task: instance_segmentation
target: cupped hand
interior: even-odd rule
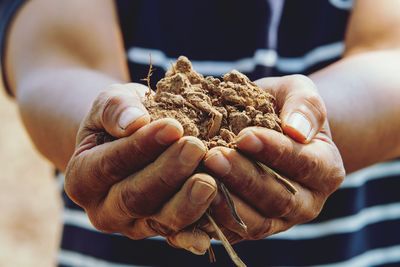
[[[341,157],[331,137],[324,104],[311,80],[303,76],[295,75],[278,78],[268,78],[257,81],[260,86],[275,96],[277,101],[277,107],[280,112],[284,134],[264,128],[256,127],[249,127],[240,132],[237,138],[237,150],[218,147],[211,150],[207,153],[204,163],[209,172],[227,187],[236,205],[237,212],[247,226],[247,230],[240,226],[234,218],[224,196],[219,193],[212,205],[213,215],[232,244],[245,239],[260,239],[279,232],[284,231],[297,224],[304,223],[317,217],[330,194],[336,190],[344,179],[345,173]],[[272,172],[267,172],[260,168],[260,163],[272,169],[296,188],[296,194]]]
[[[194,232],[188,228],[203,215],[216,195],[216,187],[215,180],[207,174],[193,174],[206,153],[206,149],[201,141],[193,137],[183,137],[183,127],[174,119],[163,119],[150,123],[150,117],[140,101],[147,88],[137,84],[126,85],[116,85],[99,95],[88,114],[81,124],[77,137],[76,149],[67,167],[65,185],[66,192],[70,198],[84,209],[93,225],[99,230],[108,233],[120,233],[132,239],[141,239],[158,235],[166,236],[171,245],[189,250],[202,255],[210,245],[209,235],[199,229]],[[112,140],[104,141],[107,135],[113,136]]]

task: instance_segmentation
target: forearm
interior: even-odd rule
[[[33,72],[18,83],[17,93],[17,99],[20,109],[23,121],[32,139],[38,150],[61,170],[64,170],[74,150],[76,134],[78,130],[80,123],[89,110],[93,101],[100,91],[105,89],[111,84],[120,82],[103,73],[81,68],[61,68],[57,69],[43,69]]]
[[[110,84],[129,80],[124,48],[114,1],[108,0],[103,1],[89,0],[82,1],[76,0],[64,1],[42,0],[27,1],[18,11],[9,27],[7,39],[5,43],[5,61],[4,68],[7,74],[6,78],[12,92],[16,95],[22,118],[29,133],[37,148],[60,169],[64,169],[73,151],[75,144],[75,138],[79,125],[99,91],[106,89]]]
[[[400,128],[400,51],[383,51],[381,52],[370,52],[344,58],[338,62],[310,76],[317,85],[326,104],[334,142],[336,143],[341,153],[348,173],[377,162],[394,158],[400,155],[400,138],[399,134]]]

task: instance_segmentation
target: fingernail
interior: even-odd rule
[[[244,132],[244,133],[240,135],[236,142],[238,148],[246,151],[256,153],[260,152],[263,148],[263,144],[262,141],[251,131],[249,130]]]
[[[193,247],[189,247],[188,250],[194,254],[199,255],[204,255],[206,251],[202,251],[197,249]]]
[[[205,166],[214,172],[218,175],[222,177],[228,174],[231,170],[231,164],[221,152],[217,150],[210,153],[207,157],[204,162]]]
[[[179,156],[179,159],[182,164],[190,166],[190,165],[197,164],[204,156],[206,152],[206,150],[203,144],[200,140],[196,141],[195,142],[196,138],[195,140],[185,140],[185,142]]]
[[[135,107],[129,107],[124,110],[121,113],[119,117],[118,123],[120,128],[121,128],[124,130],[131,124],[144,115],[146,114],[140,109]]]
[[[171,120],[163,127],[156,133],[155,138],[156,142],[162,145],[166,145],[171,144],[171,142],[175,141],[180,138],[180,134],[183,130],[182,131],[182,126],[177,122],[175,120]]]
[[[205,204],[209,199],[216,189],[212,186],[209,184],[202,181],[195,181],[193,185],[191,190],[190,199],[192,203],[198,205]]]
[[[291,128],[292,128],[298,132],[304,139],[307,139],[311,131],[311,124],[307,118],[302,114],[297,112],[295,112],[291,114],[290,115],[286,121],[285,125]]]

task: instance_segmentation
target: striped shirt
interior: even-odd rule
[[[191,59],[195,69],[204,74],[218,76],[233,69],[243,72],[252,79],[296,73],[309,74],[339,59],[344,49],[343,38],[352,4],[351,0],[311,0],[305,1],[271,0],[210,0],[194,1],[172,0],[116,0],[132,80],[137,82],[147,75],[150,53],[156,70],[152,80],[157,81],[179,55],[185,55]],[[310,223],[295,226],[287,231],[258,241],[244,241],[234,246],[241,258],[250,266],[400,266],[400,192],[400,161],[391,161],[372,166],[347,176],[340,189],[328,199],[320,215]],[[85,213],[62,192],[65,205],[63,216],[64,228],[58,259],[60,266],[107,266],[114,267],[137,266],[234,266],[219,242],[212,242],[217,259],[217,264],[210,264],[206,256],[201,257],[171,247],[160,237],[134,241],[117,234],[111,235],[98,232],[90,223]],[[62,189],[63,178],[61,173],[58,177]]]

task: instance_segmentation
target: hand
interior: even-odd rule
[[[233,218],[224,197],[220,193],[215,199],[212,205],[213,215],[231,242],[237,242],[244,239],[259,239],[286,230],[294,225],[312,220],[319,214],[328,196],[337,189],[343,180],[345,175],[343,164],[338,150],[332,140],[327,121],[325,108],[324,104],[311,80],[303,76],[296,75],[279,78],[268,78],[257,81],[259,85],[276,97],[283,130],[286,135],[265,128],[255,127],[246,128],[238,135],[236,144],[239,151],[226,148],[215,148],[209,151],[204,161],[206,167],[212,175],[222,182],[230,191],[237,208],[238,213],[248,227],[246,232]],[[293,194],[280,182],[272,175],[262,171],[256,165],[253,161],[259,161],[285,177],[299,191]]]
[[[108,233],[118,232],[132,239],[141,239],[160,234],[168,238],[171,245],[189,250],[198,254],[204,254],[210,243],[208,235],[200,230],[193,232],[184,229],[199,219],[209,206],[216,194],[215,180],[207,174],[198,174],[192,175],[206,153],[206,149],[201,141],[193,137],[183,137],[183,128],[176,120],[164,119],[149,123],[150,118],[140,100],[147,88],[136,84],[127,85],[116,85],[99,95],[88,114],[81,124],[77,137],[76,149],[68,165],[66,173],[65,189],[68,196],[85,210],[94,226],[101,231]],[[116,140],[103,144],[104,132],[113,136]]]

